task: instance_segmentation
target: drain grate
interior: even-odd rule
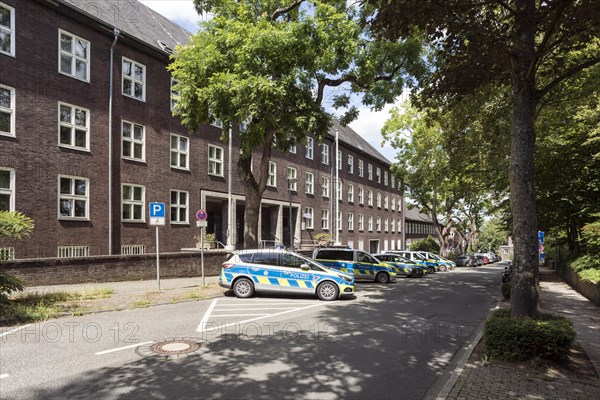
[[[162,356],[171,359],[177,359],[193,355],[203,348],[203,343],[194,339],[186,338],[174,338],[176,339],[165,340],[147,345],[138,348],[138,353],[143,356]]]

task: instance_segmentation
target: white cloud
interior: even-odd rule
[[[197,30],[197,24],[201,19],[194,8],[192,0],[139,0],[140,2],[169,19],[181,25],[185,28],[194,32]]]

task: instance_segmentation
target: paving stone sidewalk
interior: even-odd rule
[[[579,400],[600,399],[600,379],[584,377],[580,379],[569,376],[550,377],[536,370],[520,368],[506,364],[492,362],[485,366],[480,353],[473,353],[461,373],[446,399],[455,400],[514,399],[558,400],[569,399]],[[541,311],[562,314],[573,322],[579,342],[594,366],[597,374],[600,363],[600,309],[554,276],[554,272],[546,268],[540,268]]]

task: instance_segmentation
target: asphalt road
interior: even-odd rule
[[[0,399],[87,399],[91,398],[148,399],[196,398],[205,399],[419,399],[435,395],[449,374],[458,353],[474,338],[476,330],[500,296],[499,286],[501,266],[489,268],[460,269],[420,279],[400,278],[397,283],[386,285],[358,283],[355,298],[334,302],[322,302],[309,297],[262,296],[244,300],[230,297],[54,320],[5,331],[0,338]],[[172,352],[165,355],[156,354],[152,346],[171,340],[200,344],[198,350],[177,356],[178,344],[161,348]]]

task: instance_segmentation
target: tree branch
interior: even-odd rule
[[[277,9],[271,16],[271,20],[274,21],[280,16],[289,12],[295,8],[299,7],[305,0],[296,0],[291,4],[286,7]]]
[[[543,88],[538,90],[537,96],[539,100],[560,83],[576,74],[581,71],[596,64],[600,63],[600,57],[595,57],[568,70],[564,73],[552,81]]]

